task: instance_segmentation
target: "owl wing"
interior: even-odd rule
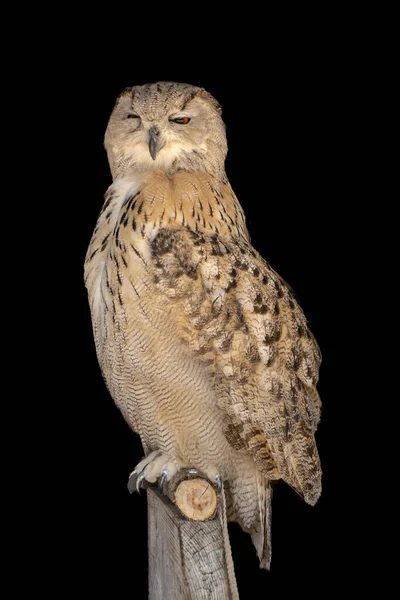
[[[314,504],[320,495],[321,483],[321,470],[314,437],[320,414],[320,401],[316,388],[321,355],[315,340],[308,328],[306,320],[290,289],[245,239],[224,240],[213,234],[197,233],[188,229],[161,228],[152,243],[152,266],[156,288],[169,300],[168,305],[175,316],[179,335],[205,367],[214,384],[218,406],[227,414],[225,436],[236,450],[250,453],[260,471],[269,479],[284,478],[309,504]]]

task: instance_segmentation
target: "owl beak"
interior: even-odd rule
[[[160,149],[159,144],[159,138],[160,132],[153,126],[152,126],[149,131],[149,151],[152,158],[154,161],[156,158],[157,153]]]

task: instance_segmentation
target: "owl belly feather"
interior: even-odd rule
[[[121,301],[117,303],[113,324],[114,338],[104,341],[99,359],[111,394],[131,428],[140,435],[146,454],[154,450],[160,450],[163,454],[207,473],[210,478],[220,475],[229,485],[229,495],[233,520],[239,520],[243,527],[250,530],[259,516],[258,483],[259,477],[254,462],[249,454],[237,451],[228,442],[224,434],[226,426],[223,413],[219,407],[212,380],[199,359],[191,354],[177,334],[177,318],[173,306],[168,299],[157,294],[152,283],[152,277],[144,266],[143,261],[134,253],[128,257],[130,266],[129,274],[122,278]]]
[[[195,464],[199,469],[214,467],[225,476],[231,471],[231,449],[223,433],[223,415],[218,407],[212,383],[202,363],[190,354],[177,333],[177,323],[169,300],[156,293],[151,273],[143,257],[149,249],[143,244],[135,244],[136,252],[131,248],[125,252],[125,260],[129,268],[118,270],[114,260],[104,266],[110,281],[119,281],[118,294],[113,298],[106,284],[103,291],[105,299],[103,310],[99,312],[97,329],[100,333],[97,345],[99,359],[110,393],[129,424],[140,435],[147,451],[158,449],[189,464]],[[102,320],[107,325],[101,326]]]

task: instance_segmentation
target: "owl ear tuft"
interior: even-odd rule
[[[205,99],[209,101],[217,112],[221,115],[222,113],[222,107],[218,101],[208,92],[203,88],[201,88],[199,93],[198,96]]]
[[[115,103],[115,107],[119,104],[120,100],[125,97],[129,97],[132,99],[133,99],[135,92],[135,87],[133,86],[131,87],[126,87],[123,92],[119,95]]]
[[[120,96],[120,97],[125,96],[129,96],[133,99],[135,91],[135,86],[130,86],[132,87],[126,87]]]

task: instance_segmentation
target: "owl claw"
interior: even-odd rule
[[[129,477],[128,484],[128,489],[131,494],[136,491],[140,493],[140,489],[145,489],[150,486],[158,486],[160,493],[165,494],[165,484],[172,479],[179,469],[183,469],[189,478],[195,478],[196,476],[205,477],[211,482],[214,481],[214,485],[218,494],[222,493],[223,483],[220,475],[215,475],[216,470],[209,470],[204,473],[193,467],[185,467],[180,461],[172,460],[167,456],[158,451],[154,451],[142,460],[136,467]]]
[[[199,471],[195,468],[189,468],[185,471],[190,475],[198,475],[199,473]]]
[[[145,488],[146,487],[145,472],[144,474],[145,469],[143,469],[139,474],[137,477],[136,482],[136,490],[139,494],[140,492],[140,490]]]
[[[127,488],[128,486],[128,490],[131,494],[135,492],[141,493],[140,492],[140,490],[144,488],[145,484],[143,481],[145,478],[143,469],[139,474],[134,471],[130,474],[128,481]]]
[[[128,489],[130,493],[137,492],[150,486],[157,486],[157,481],[160,490],[163,494],[166,481],[171,479],[178,469],[178,461],[173,461],[166,455],[157,450],[152,452],[146,457],[142,459],[130,475],[128,482]]]
[[[135,471],[133,471],[130,475],[128,480],[128,484],[127,485],[129,493],[133,494],[136,490],[136,487],[137,475]]]
[[[158,483],[158,488],[160,492],[160,493],[164,493],[164,485],[167,479],[168,471],[165,469],[161,472],[160,477]]]

